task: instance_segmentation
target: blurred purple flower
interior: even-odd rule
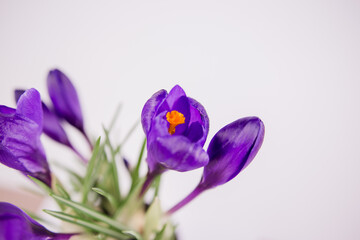
[[[40,224],[28,216],[27,214],[17,207],[9,203],[4,202],[0,202],[0,239],[13,240],[50,240],[66,240],[75,234],[60,234],[54,233],[50,231],[45,228]]]
[[[42,132],[43,118],[43,113],[41,104],[40,95],[36,89],[30,89],[24,92],[19,99],[16,110],[2,105],[0,107],[0,162],[5,165],[20,171],[25,175],[29,175],[40,180],[49,186],[51,186],[51,178],[48,164],[43,147],[40,141],[40,136]]]
[[[209,129],[209,122],[206,111],[203,106],[192,98],[188,98],[183,90],[180,86],[176,85],[168,94],[165,90],[161,90],[153,95],[146,103],[142,111],[141,119],[143,128],[147,138],[147,145],[148,153],[147,160],[149,167],[151,173],[156,172],[161,172],[170,169],[182,172],[192,170],[206,165],[209,160],[207,155],[203,148]]]
[[[72,146],[65,131],[60,122],[60,120],[53,111],[52,111],[47,107],[45,103],[42,102],[43,118],[43,132],[48,136],[54,140],[67,146],[71,148],[72,148]],[[15,90],[15,99],[17,103],[20,97],[25,91],[26,90],[21,90],[17,89],[19,90]]]
[[[227,125],[217,132],[211,141],[208,148],[209,164],[205,166],[202,178],[198,186],[184,199],[167,212],[171,214],[185,205],[205,190],[221,185],[229,181],[239,174],[254,158],[261,146],[264,138],[264,124],[258,117],[247,117],[235,121]]]
[[[64,119],[82,132],[84,132],[84,126],[82,113],[77,93],[75,88],[69,79],[64,73],[57,69],[54,69],[49,72],[47,79],[47,84],[49,95],[53,104],[56,114],[60,117]]]

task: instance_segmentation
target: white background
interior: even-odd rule
[[[275,240],[360,239],[360,139],[359,77],[360,73],[360,1],[112,1],[8,1],[0,0],[0,103],[14,107],[13,89],[35,87],[42,93],[44,100],[48,100],[45,81],[48,69],[59,67],[72,79],[79,92],[88,132],[94,138],[102,134],[101,124],[108,124],[118,104],[124,103],[118,124],[118,133],[113,136],[115,141],[120,142],[125,133],[139,118],[143,104],[156,91],[163,88],[169,90],[176,84],[180,84],[190,96],[202,103],[207,110],[211,123],[207,144],[219,128],[238,118],[251,115],[259,116],[265,122],[266,134],[263,146],[253,163],[231,182],[205,193],[174,215],[181,239],[230,239]],[[164,209],[171,207],[196,185],[201,175],[201,170],[184,174],[169,172],[164,175],[161,198]],[[43,137],[49,161],[64,161],[68,164],[74,161],[74,155]],[[0,185],[15,188],[28,182],[14,171],[0,166]],[[144,136],[140,126],[123,151],[133,163]],[[75,135],[76,142],[86,155],[86,145],[79,136]]]

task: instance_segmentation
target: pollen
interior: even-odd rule
[[[166,116],[167,121],[170,123],[168,131],[172,136],[175,132],[175,127],[179,125],[185,123],[185,118],[183,114],[175,110],[172,111],[167,113]]]

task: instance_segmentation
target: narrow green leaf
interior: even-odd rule
[[[50,195],[54,198],[66,205],[92,218],[100,221],[107,224],[116,229],[120,231],[124,231],[128,230],[125,226],[103,214],[93,210],[87,207],[82,204],[77,203],[70,200],[65,199],[59,196],[54,195]]]
[[[95,224],[84,219],[60,212],[48,210],[42,210],[45,212],[51,215],[64,221],[72,223],[97,232],[102,233],[115,238],[120,239],[130,239],[135,236],[132,236],[128,233],[124,233],[116,231],[100,225]]]
[[[107,130],[103,127],[104,132],[105,132],[106,139],[105,143],[106,141],[107,146],[109,146],[111,153],[111,159],[110,163],[111,171],[112,182],[114,185],[115,194],[115,198],[119,201],[121,200],[121,196],[119,180],[117,166],[115,159],[116,154],[114,149],[110,142],[109,135],[109,131]]]
[[[84,178],[83,194],[82,201],[84,203],[86,203],[88,196],[88,194],[91,188],[94,181],[95,174],[93,174],[93,172],[96,166],[96,162],[98,158],[98,154],[100,149],[100,140],[101,138],[99,137],[95,144],[92,156],[88,164],[87,170],[86,174]]]
[[[48,194],[49,194],[53,193],[52,189],[44,183],[41,181],[33,177],[28,175],[29,178],[33,181]]]
[[[144,152],[146,144],[146,138],[144,138],[143,143],[141,147],[139,155],[136,166],[132,172],[131,176],[132,180],[132,183],[131,190],[135,187],[135,183],[138,181],[139,177],[139,173],[140,167]]]
[[[109,193],[100,188],[94,188],[96,187],[92,188],[92,190],[104,197],[108,200],[113,208],[116,209],[117,205],[115,198]]]
[[[70,199],[70,195],[69,194],[61,185],[62,184],[56,183],[55,186],[56,190],[60,193],[61,196],[67,199]]]
[[[167,224],[164,224],[163,229],[162,227],[161,231],[158,232],[155,237],[154,240],[163,240],[164,233],[167,226]]]
[[[155,190],[154,195],[154,200],[157,196],[158,197],[160,186],[161,179],[161,175],[158,175],[155,179],[153,183],[153,186]]]

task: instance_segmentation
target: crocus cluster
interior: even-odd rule
[[[152,203],[149,208],[143,197],[158,176],[169,170],[183,172],[203,168],[203,174],[198,184],[190,194],[166,212],[161,212],[162,216],[173,214],[203,192],[223,184],[231,180],[250,164],[261,147],[264,137],[264,123],[257,117],[247,117],[236,120],[223,127],[214,135],[206,150],[204,146],[209,132],[209,119],[205,109],[198,101],[187,96],[184,90],[176,84],[169,92],[161,90],[152,95],[142,108],[141,121],[146,138],[148,172],[145,178],[139,177],[139,167],[141,162],[142,150],[136,168],[132,167],[130,161],[124,160],[125,166],[131,176],[132,184],[127,196],[122,196],[119,186],[116,160],[120,147],[116,148],[109,142],[107,129],[105,132],[108,139],[101,145],[99,139],[94,146],[85,131],[83,117],[77,93],[69,78],[57,68],[49,72],[47,80],[48,91],[52,104],[46,104],[41,100],[39,92],[34,89],[14,91],[17,104],[16,109],[0,105],[0,163],[17,170],[40,185],[45,185],[45,189],[65,212],[45,211],[60,219],[83,227],[94,233],[120,239],[172,239],[165,236],[175,236],[173,225],[166,223],[160,224],[158,200],[155,193]],[[73,150],[86,165],[89,161],[79,153],[71,142],[63,126],[65,121],[81,132],[89,144],[93,153],[84,177],[75,174],[83,188],[82,192],[83,196],[82,202],[74,202],[68,193],[59,182],[52,184],[52,176],[40,138],[42,133]],[[0,239],[41,239],[66,240],[76,234],[62,234],[51,232],[30,217],[23,211],[12,204],[0,202]],[[139,213],[146,216],[139,228],[132,228],[133,219],[138,219]],[[108,156],[104,146],[110,147],[111,161]],[[91,191],[98,193],[94,198]],[[128,222],[125,218],[131,218]]]
[[[206,152],[203,148],[209,129],[209,119],[204,107],[197,101],[187,96],[181,86],[175,85],[168,94],[165,90],[161,90],[154,94],[146,103],[142,111],[142,125],[147,138],[147,146],[148,154],[147,159],[149,170],[147,180],[144,185],[142,193],[145,192],[148,186],[155,176],[160,174],[167,170],[186,171],[192,170],[200,167],[204,167],[203,175],[199,184],[191,194],[167,212],[172,213],[179,209],[205,190],[212,188],[230,181],[234,177],[252,161],[262,144],[264,136],[264,126],[262,121],[256,117],[241,118],[227,125],[217,132],[211,141]]]
[[[73,151],[85,162],[88,160],[82,155],[79,152],[70,141],[66,132],[62,125],[64,120],[80,131],[88,142],[92,149],[91,141],[85,131],[83,116],[77,92],[71,81],[64,73],[57,69],[49,71],[47,78],[47,85],[48,91],[52,104],[47,104],[42,101],[43,119],[43,132],[52,139],[68,147]],[[17,89],[19,90],[15,90],[15,99],[18,103],[19,97],[26,91]]]

